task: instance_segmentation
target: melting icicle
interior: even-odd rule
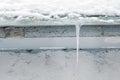
[[[79,57],[79,36],[80,32],[81,24],[77,24],[75,25],[76,27],[76,66],[75,71],[73,75],[74,75],[75,79],[72,80],[80,80],[76,77],[78,77],[77,71],[78,69]]]
[[[79,57],[79,36],[80,32],[81,24],[77,24],[76,27],[76,51],[77,59],[76,57],[77,64],[76,64],[78,67]]]

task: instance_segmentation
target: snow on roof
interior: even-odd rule
[[[77,21],[83,20],[87,21],[87,22],[92,20],[93,22],[98,20],[102,22],[114,22],[114,20],[115,18],[115,20],[119,22],[120,8],[120,1],[118,0],[0,0],[0,24],[4,24],[12,22],[11,24],[14,23],[22,23],[33,22],[33,23],[37,21],[37,22],[42,21],[50,21],[65,20],[79,20]],[[110,18],[107,17],[109,16]],[[98,18],[99,16],[99,20]],[[114,17],[114,19],[112,18]]]

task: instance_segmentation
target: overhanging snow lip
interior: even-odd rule
[[[47,21],[33,22],[22,23],[16,22],[9,22],[11,21],[7,22],[1,22],[0,20],[0,27],[7,26],[12,26],[19,27],[23,27],[36,26],[50,26],[48,25],[53,26],[60,25],[58,26],[62,25],[60,26],[69,25],[67,26],[71,25],[69,26],[74,26],[79,23],[79,24],[84,25],[120,25],[120,22],[87,22],[73,21],[68,22],[70,21],[61,21],[63,22],[55,21]]]
[[[41,25],[42,26],[46,25],[44,26],[49,25],[75,25],[79,23],[83,25],[120,25],[120,17],[119,15],[115,16],[116,15],[112,16],[107,16],[107,17],[104,15],[85,15],[87,16],[80,17],[80,20],[79,17],[75,18],[70,18],[72,19],[67,18],[69,19],[65,18],[52,19],[48,20],[50,19],[46,20],[42,19],[44,20],[34,19],[28,19],[14,20],[9,19],[11,20],[0,20],[0,27],[3,26],[17,26],[15,27],[20,26],[32,26],[30,25],[35,26]]]

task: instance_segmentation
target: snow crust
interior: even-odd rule
[[[67,19],[78,19],[83,20],[84,15],[100,15],[113,16],[120,15],[120,1],[118,0],[85,0],[0,0],[0,23],[9,21],[16,22],[23,22],[25,23],[31,21],[47,21],[52,20]],[[88,20],[97,20],[97,18],[93,18],[95,17],[91,18],[85,18]],[[108,22],[114,22],[114,20],[110,19],[109,18]],[[103,21],[105,21],[106,20],[101,20]],[[101,19],[99,19],[100,22]]]

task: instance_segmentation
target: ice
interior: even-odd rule
[[[76,61],[76,67],[78,65],[79,61],[79,46],[80,42],[79,44],[80,36],[79,38],[80,32],[81,24],[77,24],[76,27],[76,56],[77,54]]]

